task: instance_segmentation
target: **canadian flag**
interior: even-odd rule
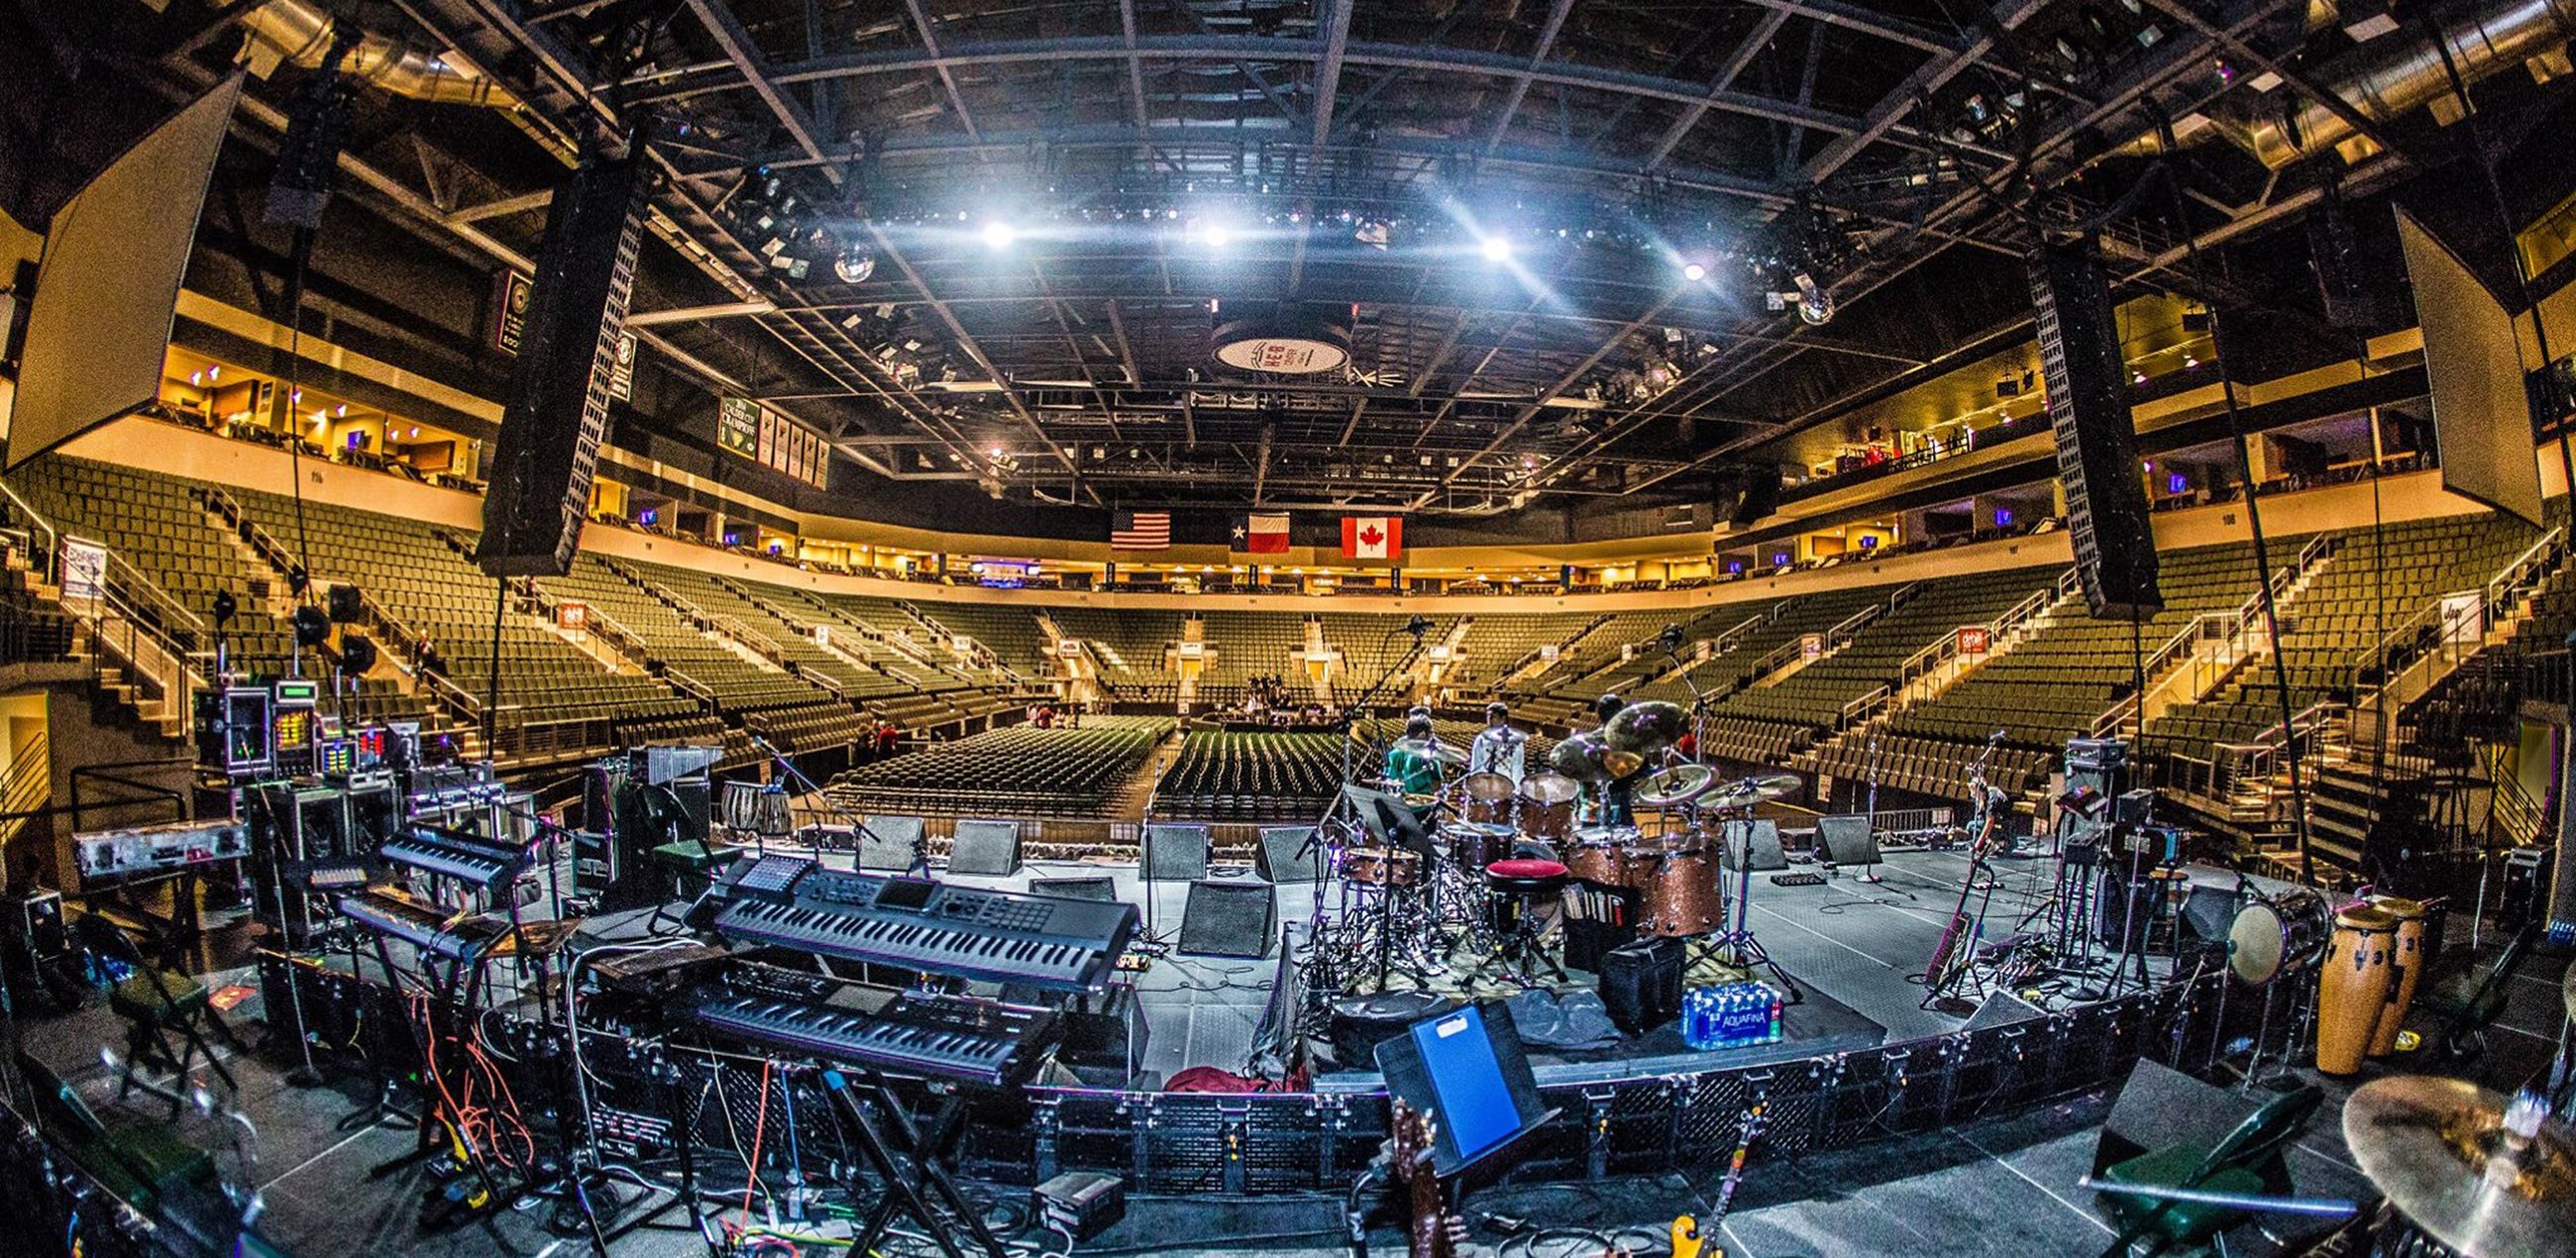
[[[1391,560],[1398,557],[1402,549],[1400,517],[1343,517],[1341,554],[1346,558]]]

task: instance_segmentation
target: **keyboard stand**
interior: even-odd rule
[[[966,1202],[941,1159],[964,1117],[964,1099],[957,1088],[947,1088],[925,1131],[915,1126],[889,1081],[875,1071],[861,1071],[856,1078],[836,1068],[826,1068],[821,1077],[843,1127],[883,1180],[884,1188],[856,1235],[850,1253],[861,1256],[875,1251],[899,1212],[918,1222],[949,1258],[967,1258],[958,1231],[986,1258],[1008,1258],[1008,1251],[983,1222],[981,1213]],[[945,1222],[920,1191],[925,1184],[957,1220]],[[870,1116],[862,1100],[873,1100],[885,1116],[882,1123]],[[852,1190],[857,1188],[853,1167]]]

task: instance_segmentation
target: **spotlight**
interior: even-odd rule
[[[1510,240],[1503,235],[1483,236],[1479,242],[1479,250],[1483,258],[1489,262],[1500,263],[1507,262],[1512,258],[1514,250]]]
[[[1191,221],[1185,233],[1187,239],[1211,249],[1223,250],[1232,242],[1232,231],[1229,225],[1221,221],[1209,219],[1196,219]]]
[[[997,220],[986,224],[981,230],[980,237],[986,246],[997,251],[1009,248],[1017,240],[1017,232],[1010,224]]]
[[[1816,283],[1809,273],[1801,271],[1792,278],[1797,291],[1797,310],[1802,320],[1810,326],[1822,326],[1831,322],[1836,315],[1836,303],[1831,293]]]
[[[1682,269],[1682,273],[1686,281],[1695,283],[1704,280],[1708,274],[1705,266],[1697,262],[1688,262]]]
[[[872,276],[877,262],[872,251],[856,246],[843,250],[834,260],[833,273],[842,284],[855,285],[866,283]]]

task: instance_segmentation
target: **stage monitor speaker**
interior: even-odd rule
[[[1962,1027],[1962,1031],[1972,1032],[2041,1019],[2046,1016],[2045,1012],[2010,992],[1998,990],[1988,995]]]
[[[1875,838],[1873,818],[1867,815],[1835,815],[1817,817],[1817,838],[1827,857],[1837,866],[1867,866],[1881,863],[1882,857]]]
[[[2092,241],[2044,243],[2028,258],[2042,371],[2079,581],[2093,617],[2125,619],[2152,615],[2162,607],[2155,549],[2128,398],[2129,380],[2100,256]]]
[[[1727,823],[1725,849],[1721,854],[1722,862],[1731,870],[1736,859],[1749,858],[1752,872],[1784,871],[1788,865],[1777,822],[1767,817]]]
[[[1192,882],[1185,905],[1176,951],[1182,954],[1252,958],[1268,957],[1277,926],[1277,896],[1271,885],[1200,880]]]
[[[866,871],[901,872],[915,869],[924,834],[924,819],[917,816],[891,815],[871,815],[865,819],[865,832],[860,838],[856,867]]]
[[[1176,881],[1195,881],[1205,877],[1208,869],[1210,844],[1209,827],[1202,823],[1150,823],[1145,826],[1142,845],[1141,876],[1147,882]]]
[[[954,827],[948,872],[953,875],[1004,877],[1016,874],[1021,867],[1019,822],[998,820],[959,820]]]
[[[1302,884],[1317,883],[1323,880],[1327,856],[1325,845],[1317,839],[1315,826],[1271,826],[1261,828],[1256,854],[1259,875],[1267,881],[1276,884]]]
[[[510,393],[487,478],[484,525],[475,559],[494,577],[563,575],[568,571],[586,514],[599,447],[607,436],[610,396],[639,249],[646,180],[639,159],[587,160],[553,196]]]
[[[2150,1151],[2179,1145],[2205,1149],[2214,1147],[2273,1096],[2266,1090],[2247,1095],[2233,1089],[2214,1086],[2149,1059],[2140,1059],[2120,1091],[2099,1135],[2091,1173],[2098,1178],[2110,1167]],[[2261,1193],[2275,1196],[2293,1195],[2295,1187],[2282,1154],[2278,1152],[2251,1168],[2264,1181]]]
[[[1602,959],[1598,993],[1612,1022],[1632,1037],[1675,1022],[1680,1010],[1687,950],[1680,939],[1658,938],[1636,940],[1610,950]]]
[[[1028,887],[1029,893],[1067,899],[1102,902],[1115,902],[1117,898],[1114,879],[1106,876],[1075,876],[1071,877],[1043,877],[1032,879]]]

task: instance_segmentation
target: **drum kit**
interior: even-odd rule
[[[1553,923],[1556,891],[1582,889],[1634,895],[1637,931],[1657,938],[1730,938],[1720,847],[1726,820],[1748,820],[1753,805],[1790,795],[1801,783],[1785,773],[1729,781],[1707,766],[1676,759],[1672,748],[1690,728],[1687,710],[1667,701],[1626,705],[1598,729],[1575,733],[1555,745],[1545,768],[1516,783],[1501,773],[1454,775],[1436,795],[1404,794],[1414,845],[1372,830],[1337,850],[1334,864],[1344,888],[1340,955],[1351,959],[1354,979],[1375,965],[1380,990],[1393,969],[1437,972],[1461,935],[1518,982],[1531,982],[1536,935]],[[1445,748],[1399,745],[1407,766],[1435,761],[1454,771],[1465,766]],[[1647,834],[1633,819],[1638,807],[1659,815],[1657,833]],[[1390,778],[1379,783],[1391,795],[1400,785]]]

